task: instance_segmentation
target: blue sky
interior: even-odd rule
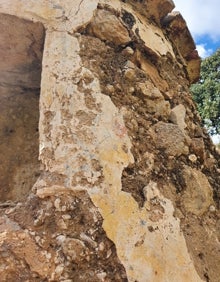
[[[197,46],[197,49],[201,57],[206,57],[212,54],[216,49],[220,48],[220,15],[219,11],[220,7],[220,0],[173,0],[176,6],[175,10],[180,11],[186,21],[189,28]]]
[[[176,6],[175,10],[180,11],[182,15],[186,21],[189,29],[195,41],[196,45],[199,55],[203,58],[209,56],[219,48],[220,48],[220,14],[219,12],[220,0],[173,0]],[[212,137],[214,143],[220,143],[220,135],[216,135]]]

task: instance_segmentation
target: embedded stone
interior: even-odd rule
[[[65,238],[64,242],[62,242],[62,249],[65,255],[70,257],[72,261],[73,261],[76,263],[81,261],[84,256],[85,258],[86,254],[86,247],[84,243],[81,240],[73,238]]]
[[[185,122],[186,111],[185,107],[181,104],[179,105],[178,105],[172,109],[170,115],[170,119],[174,124],[178,125],[180,129],[184,132],[184,130],[186,127],[187,126]]]
[[[186,166],[182,172],[186,187],[182,196],[183,205],[187,212],[190,212],[198,216],[200,216],[205,212],[207,212],[209,208],[213,203],[213,196],[212,189],[210,185],[206,176],[200,171],[196,169]]]
[[[196,155],[192,154],[190,154],[189,157],[188,157],[191,162],[194,163],[198,160],[197,159]]]
[[[205,157],[205,147],[204,142],[202,138],[192,138],[191,141],[191,147],[194,153],[203,161]]]
[[[179,156],[182,154],[188,154],[189,150],[186,138],[182,131],[181,130],[178,126],[173,124],[162,122],[158,122],[157,124],[152,127],[151,135],[157,147],[163,149],[167,155],[172,156]]]
[[[131,41],[128,31],[126,28],[116,16],[110,12],[106,10],[97,10],[92,21],[89,26],[89,29],[92,34],[96,36],[102,40],[109,42],[111,42],[117,45],[124,45]]]

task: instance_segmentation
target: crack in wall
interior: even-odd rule
[[[78,6],[78,8],[76,12],[75,11],[75,16],[79,13],[81,6],[84,0],[81,0]]]

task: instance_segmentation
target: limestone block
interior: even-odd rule
[[[152,136],[155,143],[158,148],[164,149],[165,153],[171,156],[178,156],[182,154],[186,154],[190,151],[189,150],[185,136],[179,127],[179,126],[173,124],[161,122],[158,122],[154,127],[153,125]]]
[[[169,37],[176,47],[179,54],[183,59],[183,63],[187,64],[186,65],[186,68],[190,82],[190,83],[194,83],[195,82],[199,79],[200,71],[200,59],[198,55],[198,52],[195,50],[196,48],[194,41],[189,31],[185,21],[181,14],[178,12],[172,12],[165,17],[162,22],[166,27],[169,31]]]
[[[175,6],[173,1],[171,0],[162,1],[160,0],[151,0],[145,1],[147,0],[136,2],[138,1],[130,0],[129,1],[134,7],[136,9],[140,12],[139,13],[152,19],[155,21],[159,24],[161,19],[162,18],[172,11],[172,10]]]
[[[184,130],[186,127],[187,126],[185,122],[186,111],[185,107],[181,104],[177,106],[172,109],[170,115],[170,119],[174,124],[178,125],[180,129],[184,132]]]
[[[168,116],[170,111],[170,106],[169,102],[165,101],[163,100],[165,99],[160,99],[156,100],[147,100],[146,103],[146,107],[148,112],[152,114],[155,114],[156,117],[163,116]]]
[[[105,10],[97,10],[91,23],[89,27],[91,33],[93,34],[102,40],[109,41],[107,42],[112,42],[117,45],[124,45],[131,41],[131,39],[129,36],[128,30],[126,28],[115,15]]]
[[[193,39],[189,31],[185,21],[181,14],[178,12],[174,12],[169,15],[166,18],[170,20],[169,25],[170,32],[169,34],[174,41],[178,49],[183,57],[186,58],[195,48],[196,47]]]
[[[183,194],[182,199],[185,208],[187,212],[190,212],[196,215],[201,215],[205,212],[207,212],[209,208],[213,203],[212,193],[212,189],[205,175],[200,171],[196,169],[193,169],[189,167],[185,167],[183,171],[183,177],[185,182],[186,188]]]
[[[198,52],[196,58],[192,58],[189,56],[188,55],[187,62],[187,70],[189,77],[191,83],[193,83],[197,82],[200,76],[200,68],[201,60],[198,56]]]

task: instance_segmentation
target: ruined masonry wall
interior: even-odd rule
[[[159,282],[164,281],[208,281],[217,282],[220,274],[220,252],[219,188],[220,184],[218,155],[207,134],[200,126],[200,120],[189,92],[190,84],[198,79],[200,62],[194,43],[183,18],[179,13],[173,13],[174,4],[171,0],[132,1],[106,0],[78,1],[40,1],[0,0],[0,12],[20,18],[29,25],[30,21],[43,23],[45,33],[41,79],[39,130],[39,158],[41,166],[40,175],[26,198],[13,206],[2,206],[0,222],[0,273],[3,281],[99,281]]]

